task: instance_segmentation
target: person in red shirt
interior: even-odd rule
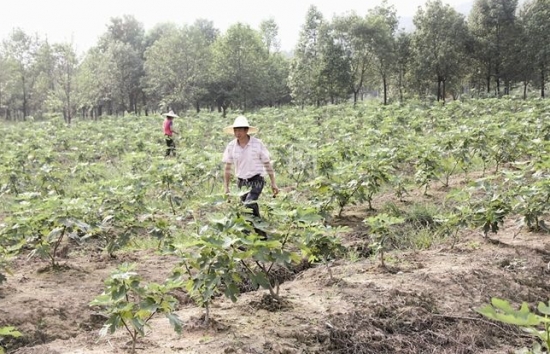
[[[173,135],[177,133],[173,129],[173,118],[180,118],[172,110],[168,113],[163,114],[166,118],[163,124],[163,129],[165,137],[167,148],[165,157],[167,157],[171,155],[176,156],[176,148],[175,143],[173,139]]]

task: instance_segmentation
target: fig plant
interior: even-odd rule
[[[171,279],[166,280],[163,284],[151,283],[142,285],[142,279],[134,270],[136,265],[124,263],[117,268],[105,282],[106,287],[103,293],[90,302],[90,306],[98,307],[108,318],[100,332],[101,337],[113,333],[122,327],[131,338],[131,353],[135,353],[136,346],[139,336],[145,336],[145,331],[151,319],[157,314],[164,314],[174,329],[179,335],[182,331],[182,322],[175,313],[177,300],[171,293],[173,290],[181,288],[182,284]]]

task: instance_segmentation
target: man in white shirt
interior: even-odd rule
[[[235,120],[233,125],[224,128],[224,132],[234,135],[235,139],[228,144],[223,154],[222,160],[225,164],[224,179],[225,193],[229,195],[229,184],[231,177],[231,170],[233,163],[235,166],[235,173],[238,180],[238,188],[251,187],[250,191],[242,196],[241,199],[248,207],[252,209],[253,215],[260,217],[259,207],[257,203],[251,203],[259,198],[265,184],[265,177],[266,171],[270,178],[272,191],[274,196],[278,194],[279,190],[276,184],[273,168],[270,159],[270,154],[262,141],[249,135],[257,132],[257,128],[250,126],[246,117],[242,116],[238,116]]]

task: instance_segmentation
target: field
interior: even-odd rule
[[[546,101],[502,99],[427,106],[419,102],[383,107],[372,104],[301,109],[267,109],[246,115],[272,154],[281,194],[272,199],[268,187],[261,196],[262,222],[249,219],[237,199],[240,192],[235,188],[228,200],[223,194],[221,154],[230,137],[221,131],[234,120],[214,113],[191,114],[176,120],[178,157],[164,158],[162,117],[114,117],[96,121],[75,121],[69,128],[60,120],[0,125],[0,328],[13,326],[22,336],[4,336],[0,343],[8,353],[150,353],[502,353],[532,346],[536,339],[516,326],[490,320],[477,312],[494,297],[507,299],[516,307],[525,301],[534,312],[539,302],[548,302],[550,249],[548,243],[550,109]],[[266,241],[256,234],[250,223],[269,234]]]

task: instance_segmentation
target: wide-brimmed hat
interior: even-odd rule
[[[179,118],[179,116],[175,114],[171,109],[168,113],[163,113],[163,116],[177,118]]]
[[[246,117],[241,115],[241,116],[236,117],[235,121],[234,121],[233,125],[225,127],[223,131],[228,134],[233,135],[233,129],[236,128],[248,128],[248,133],[251,134],[255,133],[259,130],[256,127],[252,126],[250,126]]]

